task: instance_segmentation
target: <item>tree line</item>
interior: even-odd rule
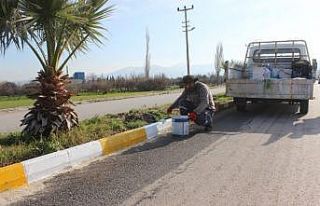
[[[68,89],[75,95],[82,93],[93,93],[102,94],[114,92],[128,92],[151,91],[160,91],[165,90],[169,88],[179,88],[180,86],[181,78],[169,78],[164,75],[156,75],[151,78],[145,78],[144,76],[140,76],[120,77],[122,76],[116,77],[110,76],[102,78],[90,78],[83,82],[78,83],[76,82],[72,82],[68,85]],[[40,89],[40,84],[36,82],[31,82],[24,84],[20,85],[13,82],[0,82],[0,96],[19,96],[32,95],[38,93]],[[206,83],[210,85],[215,85],[223,83],[223,77],[212,74],[207,75],[197,75],[196,77],[201,81]]]

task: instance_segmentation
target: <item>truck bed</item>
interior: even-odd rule
[[[293,79],[269,79],[265,80],[243,79],[233,79],[227,80],[226,92],[227,96],[242,98],[253,99],[268,99],[291,100],[307,100],[313,98],[313,88],[314,80],[307,79],[301,78],[297,78]]]

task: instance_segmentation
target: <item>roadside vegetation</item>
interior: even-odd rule
[[[67,89],[74,95],[96,94],[98,95],[110,93],[142,92],[151,91],[160,91],[178,89],[182,78],[168,78],[164,75],[157,75],[153,77],[147,78],[143,76],[117,77],[110,76],[102,77],[97,77],[93,75],[89,75],[85,81],[77,80],[71,80],[71,84],[67,84]],[[0,82],[0,97],[15,97],[26,96],[34,94],[39,92],[39,83],[35,82],[27,83],[20,85],[16,84],[12,82]],[[207,84],[212,86],[219,85],[218,77],[212,74],[202,75],[196,76],[199,80]]]
[[[0,109],[5,109],[21,107],[30,106],[32,105],[34,101],[30,99],[25,96],[0,96]]]
[[[224,94],[218,94],[214,96],[214,101],[220,103],[225,103],[233,101],[233,98],[231,97],[229,97]]]
[[[59,132],[48,137],[38,138],[18,132],[6,134],[0,134],[0,167],[5,166],[22,161],[68,148],[74,146],[96,140],[116,134],[125,131],[141,127],[151,123],[160,121],[170,117],[166,114],[166,110],[169,105],[163,105],[158,107],[133,110],[127,113],[123,113],[115,115],[108,115],[96,117],[80,122],[79,126],[74,128],[68,132]],[[231,101],[231,99],[222,95],[215,96],[215,102],[219,104],[219,103]]]

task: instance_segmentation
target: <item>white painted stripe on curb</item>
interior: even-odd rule
[[[160,123],[155,123],[148,125],[144,126],[145,130],[146,130],[147,138],[148,140],[158,137],[158,132],[159,134],[158,128],[158,124]]]
[[[161,134],[162,133],[168,132],[168,130],[170,130],[172,126],[172,119],[168,119],[162,122],[158,122],[160,123],[157,125],[159,133]]]
[[[67,149],[70,165],[72,165],[72,166],[88,160],[93,159],[102,155],[102,149],[101,145],[99,141],[94,141],[92,142],[91,142],[77,146]]]
[[[68,152],[64,150],[56,152],[36,158],[21,162],[24,165],[25,171],[27,178],[29,184],[36,181],[49,177],[61,171],[70,167]]]

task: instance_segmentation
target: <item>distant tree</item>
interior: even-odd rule
[[[21,86],[21,93],[19,94],[24,95],[30,96],[31,95],[37,94],[40,88],[40,84],[37,82],[30,82],[28,83],[27,83]]]
[[[17,94],[17,91],[18,87],[15,83],[11,82],[3,82],[5,83],[0,83],[0,95],[3,96],[12,96]]]
[[[150,76],[150,70],[151,64],[150,66],[151,62],[150,64],[151,61],[150,46],[149,47],[150,41],[150,37],[149,32],[147,27],[146,32],[146,52],[145,67],[145,78],[149,78]]]
[[[18,49],[22,49],[26,46],[28,46],[41,64],[42,68],[38,73],[36,80],[40,85],[40,89],[37,95],[33,97],[36,100],[32,109],[27,113],[22,121],[22,125],[25,125],[23,132],[38,137],[48,137],[51,133],[65,130],[69,130],[74,126],[78,125],[78,117],[71,105],[71,93],[67,90],[66,86],[70,81],[68,75],[64,74],[63,70],[70,59],[74,57],[79,51],[86,52],[90,43],[100,44],[103,36],[101,32],[104,28],[101,24],[102,20],[110,16],[112,8],[107,6],[108,0],[0,0],[0,52],[4,54],[10,45],[14,45]]]
[[[93,82],[97,80],[98,79],[96,74],[92,73],[90,73],[88,74],[86,79],[89,81],[92,81]]]
[[[218,43],[216,47],[216,51],[215,55],[214,64],[216,74],[218,81],[220,78],[221,69],[222,67],[224,62],[223,47],[222,43],[220,43],[222,42]]]

